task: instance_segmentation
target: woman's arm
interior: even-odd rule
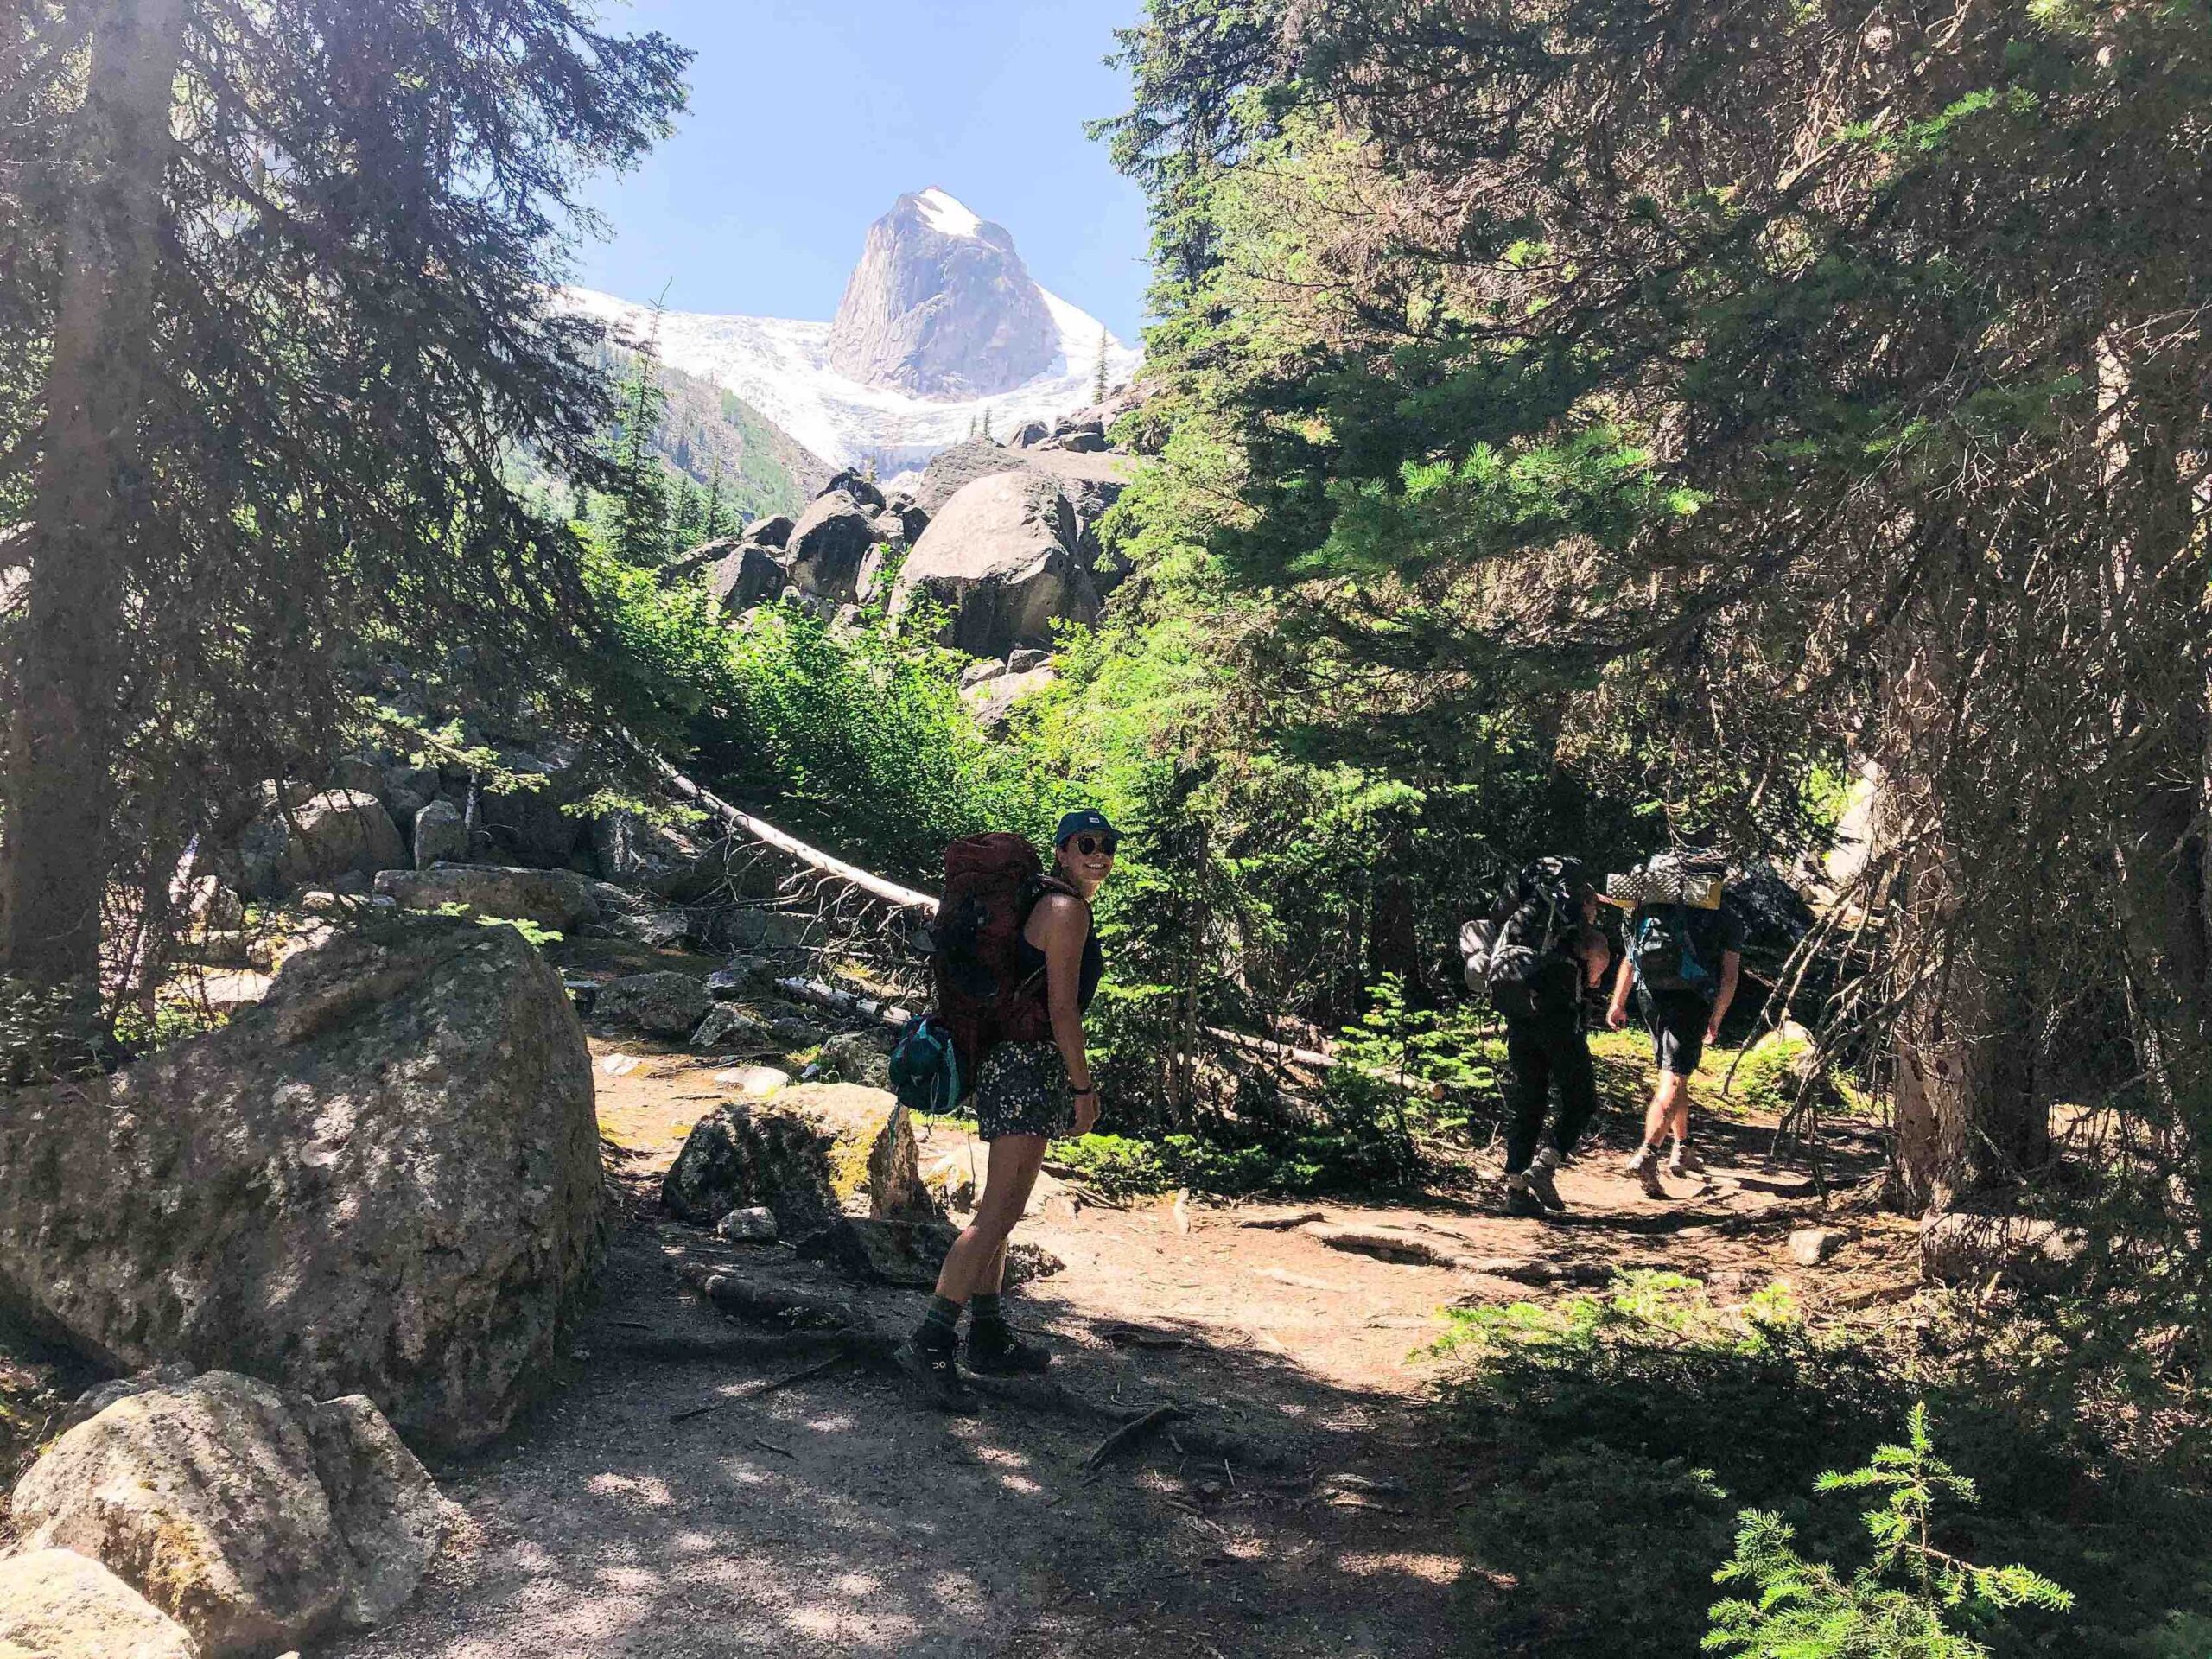
[[[1088,1133],[1096,1120],[1099,1103],[1088,1069],[1086,1041],[1078,1003],[1084,950],[1090,925],[1088,909],[1079,899],[1054,893],[1045,896],[1037,906],[1031,922],[1041,937],[1032,939],[1046,955],[1046,995],[1052,1033],[1075,1095],[1075,1125],[1077,1134]]]

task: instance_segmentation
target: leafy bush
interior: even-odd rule
[[[1804,1038],[1773,1033],[1764,1038],[1747,1051],[1721,1064],[1728,1096],[1741,1107],[1765,1114],[1780,1115],[1796,1103],[1804,1070],[1814,1063],[1815,1045]],[[1811,1100],[1823,1111],[1833,1110],[1847,1103],[1834,1075],[1824,1067],[1812,1086]]]
[[[1375,1142],[1359,1135],[1321,1128],[1277,1135],[1265,1141],[1226,1145],[1217,1135],[1170,1134],[1147,1139],[1096,1134],[1056,1142],[1052,1154],[1055,1166],[1115,1198],[1151,1195],[1182,1188],[1227,1196],[1247,1196],[1264,1192],[1305,1194],[1370,1186],[1390,1176]]]
[[[1970,1506],[1979,1502],[1973,1483],[1935,1454],[1926,1403],[1920,1402],[1909,1414],[1907,1444],[1878,1446],[1866,1465],[1847,1473],[1825,1472],[1815,1484],[1817,1492],[1885,1491],[1888,1500],[1863,1516],[1875,1543],[1874,1559],[1847,1581],[1826,1563],[1808,1562],[1795,1550],[1795,1530],[1773,1511],[1745,1510],[1735,1554],[1715,1575],[1716,1581],[1756,1591],[1756,1598],[1733,1597],[1714,1605],[1705,1649],[1763,1659],[1985,1659],[1989,1650],[1955,1626],[1972,1628],[2002,1609],[2035,1607],[2063,1613],[2074,1605],[2070,1593],[2025,1567],[1983,1567],[1936,1548],[1934,1513],[1939,1494]]]
[[[1065,780],[1048,774],[1020,746],[987,743],[966,713],[957,683],[964,658],[877,623],[841,635],[800,607],[780,605],[754,610],[729,639],[730,700],[721,715],[702,722],[702,751],[710,766],[741,796],[774,803],[779,820],[876,868],[909,880],[931,881],[944,846],[957,836],[988,830],[1012,830],[1042,842],[1072,795]]]

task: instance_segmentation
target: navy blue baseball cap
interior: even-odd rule
[[[1094,808],[1071,811],[1062,817],[1055,834],[1054,842],[1055,848],[1065,844],[1072,836],[1084,833],[1118,836],[1118,832],[1103,812]]]

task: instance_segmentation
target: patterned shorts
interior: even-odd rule
[[[987,1142],[1006,1135],[1038,1135],[1048,1137],[1071,1132],[1074,1121],[1072,1097],[1064,1061],[1054,1041],[1001,1043],[988,1051],[981,1065],[974,1101],[978,1137]]]

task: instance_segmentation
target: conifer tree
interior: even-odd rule
[[[721,538],[723,532],[723,505],[722,499],[724,462],[717,454],[707,493],[704,512],[703,540],[712,542]]]
[[[610,411],[592,356],[599,329],[551,308],[589,174],[632,165],[682,106],[684,52],[658,35],[608,35],[576,0],[25,0],[0,12],[0,502],[22,530],[0,552],[20,602],[0,637],[0,696],[12,713],[0,762],[0,972],[50,984],[95,982],[111,872],[212,822],[292,757],[321,754],[359,692],[340,668],[347,652],[420,650],[492,688],[598,671],[604,628],[568,529],[537,516],[504,467],[518,444],[556,472],[604,487],[608,469],[594,446]]]
[[[671,523],[671,490],[654,444],[655,437],[665,413],[666,397],[658,377],[657,345],[660,311],[656,305],[652,329],[634,356],[614,446],[615,483],[613,551],[628,565],[646,569],[661,563],[665,556]]]
[[[1105,402],[1109,390],[1108,336],[1103,329],[1098,341],[1093,380],[1093,406],[1101,405]]]

